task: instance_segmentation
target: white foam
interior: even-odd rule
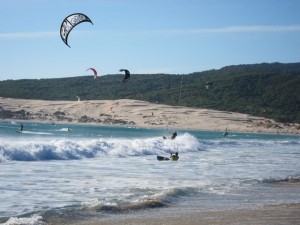
[[[42,222],[42,217],[36,214],[35,214],[28,218],[22,218],[12,217],[6,222],[1,225],[42,225],[46,223]]]
[[[198,151],[200,148],[200,142],[193,136],[187,133],[173,140],[165,140],[160,137],[152,138],[138,138],[134,139],[118,138],[77,139],[58,138],[50,139],[46,138],[32,139],[22,139],[13,141],[4,139],[1,140],[0,145],[0,159],[24,161],[53,160],[68,160],[99,157],[105,156],[112,157],[117,157],[140,156],[147,155],[168,154],[171,152],[180,151],[181,153]]]
[[[52,133],[46,132],[39,132],[27,131],[23,131],[20,133],[24,134],[28,134],[43,135],[54,135]]]

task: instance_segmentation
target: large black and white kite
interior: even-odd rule
[[[83,22],[89,22],[93,24],[89,17],[81,13],[75,13],[66,17],[63,21],[60,28],[60,35],[65,44],[70,47],[68,43],[68,37],[72,29],[79,24]]]

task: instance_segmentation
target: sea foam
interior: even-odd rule
[[[0,142],[0,161],[12,160],[13,161],[29,161],[52,160],[75,160],[87,158],[92,158],[105,156],[112,157],[120,157],[137,156],[163,154],[178,151],[179,148],[181,152],[189,152],[198,151],[201,149],[201,145],[197,138],[187,133],[186,133],[173,140],[165,140],[161,137],[147,138],[136,138],[132,139],[120,138],[98,138],[92,139],[60,138],[50,138],[28,139],[12,140],[2,139]]]

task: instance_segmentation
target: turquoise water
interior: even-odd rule
[[[285,203],[300,203],[300,190],[294,185],[300,181],[300,137],[293,135],[279,135],[231,133],[225,139],[220,132],[177,130],[178,135],[175,140],[164,140],[161,136],[171,136],[173,130],[157,129],[146,129],[134,127],[111,127],[38,123],[24,123],[24,133],[17,133],[21,123],[15,122],[0,122],[0,223],[9,224],[38,224],[62,217],[67,220],[77,218],[82,220],[92,217],[99,217],[155,208],[170,208],[168,207],[207,209],[219,209]],[[156,161],[156,155],[169,157],[170,153],[179,151],[179,161]]]

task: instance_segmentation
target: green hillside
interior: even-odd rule
[[[232,111],[267,117],[282,122],[295,122],[300,123],[300,63],[291,63],[287,64],[275,63],[270,64],[262,63],[263,64],[228,66],[218,70],[213,70],[183,75],[161,74],[132,74],[131,79],[126,83],[120,83],[124,75],[111,75],[101,76],[94,80],[92,76],[87,76],[53,79],[42,79],[38,80],[34,79],[12,80],[0,81],[0,97],[33,99],[54,100],[77,100],[74,95],[78,95],[83,100],[102,100],[106,99],[111,100],[124,98],[131,99],[136,99],[173,105],[178,105]]]

